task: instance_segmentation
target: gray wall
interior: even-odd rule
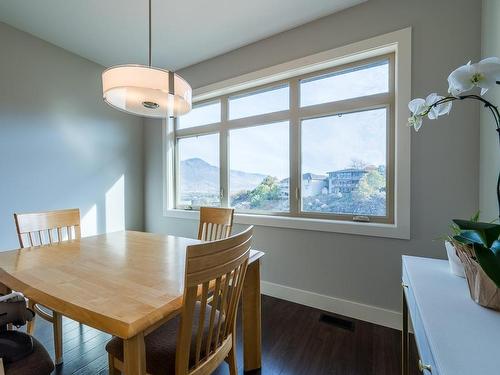
[[[480,192],[479,196],[480,204],[480,208],[483,219],[488,220],[494,219],[499,215],[496,194],[496,186],[498,174],[500,167],[500,152],[498,138],[495,134],[494,126],[494,122],[489,111],[483,108],[481,111],[480,146]],[[500,56],[500,1],[496,0],[483,0],[482,21],[482,57]],[[500,86],[497,86],[486,94],[486,98],[496,105],[500,105]]]
[[[85,232],[104,232],[112,219],[115,230],[119,221],[129,228],[143,229],[143,130],[142,119],[117,112],[103,104],[100,77],[103,67],[68,52],[27,34],[0,23],[0,250],[18,247],[12,213],[19,212],[78,207],[85,218]],[[114,207],[124,207],[125,218],[121,217],[120,209],[106,215],[106,195],[108,191],[108,212],[112,200]],[[124,175],[121,187],[114,184]],[[122,198],[119,190],[124,190]]]
[[[262,279],[268,281],[335,297],[396,310],[400,310],[400,271],[402,254],[445,258],[443,243],[432,240],[445,233],[452,218],[470,216],[478,207],[479,128],[479,107],[472,103],[459,103],[450,115],[433,122],[427,121],[418,134],[412,133],[411,241],[319,232],[261,227],[256,228],[255,246],[267,252],[263,265]],[[413,26],[412,96],[421,98],[433,91],[447,92],[446,78],[453,69],[469,60],[477,60],[480,55],[480,26],[481,8],[475,0],[371,0],[366,3],[269,38],[188,68],[180,72],[195,88],[318,52],[410,26]],[[161,125],[154,121],[147,121],[145,131],[145,226],[148,231],[194,236],[197,224],[193,221],[164,218],[162,214]]]

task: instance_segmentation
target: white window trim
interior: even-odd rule
[[[335,220],[240,213],[235,213],[235,223],[342,233],[404,239],[410,239],[410,130],[406,125],[408,114],[407,104],[411,99],[411,27],[400,30],[341,47],[319,53],[196,89],[193,93],[193,101],[195,102],[217,97],[250,88],[308,73],[390,53],[395,53],[395,133],[394,224],[370,223]],[[187,219],[198,220],[199,212],[195,211],[175,209],[174,182],[174,140],[173,121],[163,120],[163,208],[164,216]]]

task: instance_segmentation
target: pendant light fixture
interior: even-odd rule
[[[171,71],[152,67],[151,48],[151,0],[149,0],[149,52],[148,65],[135,65],[131,64],[114,66],[107,69],[102,73],[102,80],[103,98],[106,103],[115,108],[136,115],[157,118],[176,117],[185,114],[191,110],[192,104],[192,90],[190,86],[183,78]]]

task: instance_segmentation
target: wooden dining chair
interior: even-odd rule
[[[233,221],[234,209],[230,208],[200,207],[200,217],[198,233],[198,239],[205,241],[213,241],[223,239],[229,237],[231,234]]]
[[[47,245],[67,240],[78,239],[81,237],[80,223],[80,213],[79,209],[68,209],[63,210],[33,213],[14,214],[18,237],[21,248]],[[37,315],[53,324],[55,357],[55,363],[58,364],[62,363],[62,315],[56,312],[52,312],[29,298],[28,305]],[[35,322],[35,318],[27,325],[27,332],[33,335]]]
[[[236,342],[236,322],[237,308],[241,294],[249,258],[253,227],[250,227],[242,233],[222,240],[187,246],[183,303],[181,314],[165,323],[145,336],[146,360],[147,373],[153,375],[207,375],[212,373],[224,360],[228,362],[231,375],[237,375]],[[109,356],[109,375],[116,375],[123,369],[123,340],[115,337],[106,346]],[[208,302],[209,293],[213,294],[212,303]]]

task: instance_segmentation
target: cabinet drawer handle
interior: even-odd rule
[[[418,363],[418,367],[421,372],[428,370],[430,372],[432,372],[432,368],[431,365],[422,363],[424,362],[421,361],[423,360],[419,360]]]

